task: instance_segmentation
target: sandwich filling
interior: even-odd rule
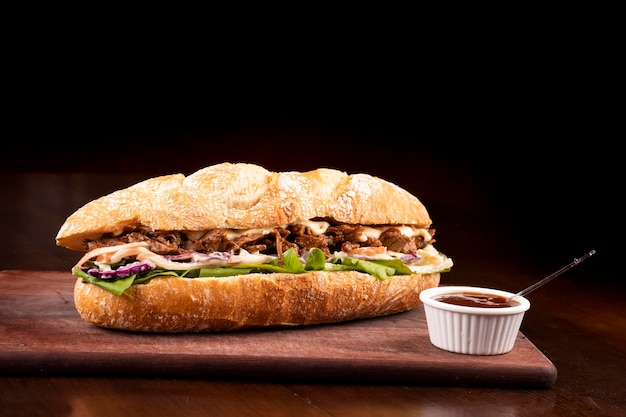
[[[221,277],[254,273],[301,273],[309,271],[343,271],[354,270],[370,274],[382,280],[394,275],[426,274],[448,271],[452,266],[452,260],[432,247],[435,230],[408,225],[363,225],[340,223],[328,218],[319,218],[271,228],[247,229],[234,229],[218,228],[201,231],[152,231],[141,229],[123,230],[116,234],[103,235],[100,239],[84,242],[86,253],[73,269],[73,273],[83,279],[119,295],[132,285],[144,283],[157,276],[170,276],[191,278],[206,277]]]

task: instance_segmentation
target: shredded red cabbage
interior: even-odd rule
[[[420,259],[421,261],[421,256],[419,256],[415,253],[411,253],[413,254],[406,254],[401,257],[402,262],[406,264],[410,264],[418,262]]]
[[[99,269],[93,267],[86,270],[87,274],[103,280],[115,280],[127,277],[131,275],[150,270],[154,269],[155,265],[150,262],[135,262],[125,265],[121,266],[117,269],[113,270],[107,270],[103,271]]]

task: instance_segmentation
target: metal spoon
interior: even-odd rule
[[[592,250],[580,258],[575,258],[574,261],[555,272],[543,279],[509,297],[506,301],[508,301],[518,296],[523,296],[531,292],[544,285],[580,263],[586,259],[594,255],[597,251]]]

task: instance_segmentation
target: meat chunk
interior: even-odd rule
[[[378,238],[368,237],[363,233],[364,229],[362,225],[346,224],[329,221],[330,225],[324,234],[315,234],[303,223],[269,229],[262,232],[244,233],[230,239],[226,229],[218,228],[209,230],[201,234],[197,232],[157,232],[145,230],[134,230],[118,236],[107,235],[98,240],[85,243],[87,250],[103,247],[135,242],[146,242],[151,251],[162,254],[179,254],[192,252],[236,251],[244,249],[252,253],[281,254],[291,247],[299,254],[312,248],[319,248],[328,256],[337,251],[351,252],[360,248],[377,247],[385,247],[389,250],[404,253],[413,253],[427,245],[422,236],[408,237],[395,228],[389,228],[380,234]],[[430,230],[431,237],[435,230]]]
[[[389,228],[380,235],[379,239],[381,242],[381,244],[391,251],[406,253],[414,253],[418,249],[416,244],[414,238],[403,235],[398,229],[393,228]]]

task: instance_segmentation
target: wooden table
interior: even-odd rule
[[[0,376],[0,416],[169,416],[174,415],[283,416],[482,416],[624,416],[626,411],[626,309],[624,286],[612,276],[622,272],[599,267],[605,260],[600,253],[542,289],[529,295],[532,305],[522,324],[522,332],[556,367],[558,375],[554,384],[543,388],[475,385],[466,381],[459,385],[451,381],[404,383],[366,381],[362,382],[292,380],[240,373],[235,378],[113,375],[13,374]],[[0,216],[4,238],[0,242],[0,270],[67,271],[78,258],[78,254],[55,246],[54,236],[66,217],[88,200],[143,179],[143,174],[110,175],[89,173],[0,172]],[[512,290],[520,289],[566,264],[581,253],[546,255],[547,251],[535,251],[544,258],[539,259],[523,248],[518,235],[491,218],[441,201],[425,201],[438,230],[438,248],[456,260],[453,270],[443,276],[442,283],[481,285]],[[54,337],[55,330],[52,326],[49,337]]]

